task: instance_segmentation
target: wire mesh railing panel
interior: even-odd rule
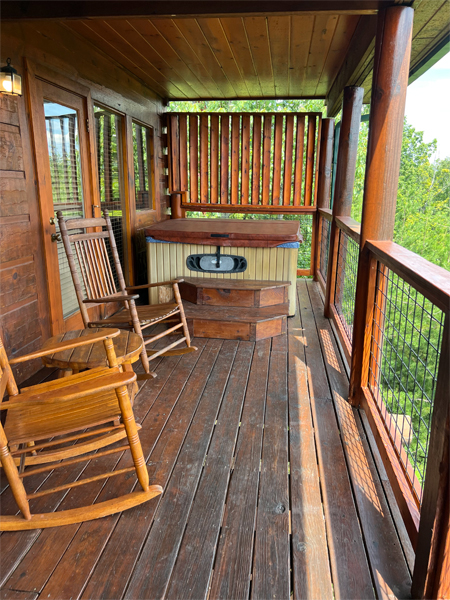
[[[331,224],[328,220],[322,217],[321,220],[321,230],[320,253],[319,270],[325,282],[327,278],[328,260],[329,248],[330,240]]]
[[[413,491],[421,504],[428,453],[432,415],[444,322],[444,313],[405,281],[378,262],[376,291],[370,356],[368,385],[379,410]]]
[[[357,242],[350,237],[343,231],[340,230],[338,232],[339,238],[336,273],[336,281],[334,299],[334,305],[341,321],[343,327],[350,341],[353,339],[353,326],[355,306],[355,299],[357,275],[359,255],[359,246]]]
[[[298,219],[300,222],[300,231],[304,241],[300,244],[297,264],[297,269],[310,269],[311,263],[311,253],[313,229],[314,224],[313,215],[299,215]]]

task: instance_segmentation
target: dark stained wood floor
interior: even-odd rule
[[[135,402],[135,415],[142,424],[141,438],[152,482],[164,486],[164,495],[130,511],[84,524],[31,532],[4,533],[0,536],[2,599],[57,599],[250,598],[256,599],[323,598],[409,598],[413,555],[364,415],[345,402],[348,380],[330,324],[323,316],[322,303],[316,283],[298,282],[299,312],[289,320],[288,335],[255,343],[217,340],[194,340],[200,351],[187,355],[162,359],[157,365],[158,378],[144,384]],[[53,495],[35,500],[34,511],[73,508],[80,500],[92,502],[132,490],[136,478],[120,476],[107,481],[79,487],[55,499]],[[80,477],[82,467],[77,464],[32,481],[34,487],[52,487]],[[124,463],[114,455],[92,460],[83,475],[94,475],[107,463],[111,469]],[[13,510],[8,489],[3,483],[1,500],[4,513]]]

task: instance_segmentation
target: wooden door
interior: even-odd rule
[[[33,123],[44,252],[44,258],[46,266],[51,330],[53,334],[72,329],[83,327],[69,268],[62,243],[59,239],[56,212],[60,209],[66,218],[85,217],[93,217],[99,202],[95,199],[99,192],[93,184],[93,162],[92,141],[89,134],[88,105],[88,97],[35,77],[30,99]],[[92,317],[97,316],[98,309],[94,307]]]

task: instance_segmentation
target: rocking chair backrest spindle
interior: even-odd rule
[[[57,212],[61,234],[73,280],[78,301],[85,327],[89,322],[88,312],[83,300],[88,299],[95,299],[112,296],[116,294],[126,294],[124,278],[109,216],[106,210],[104,212],[105,218],[77,219],[63,220],[61,211]],[[109,239],[110,248],[120,290],[117,289],[105,239]],[[92,230],[89,232],[69,234],[69,230],[78,229]],[[83,292],[79,271],[86,291],[86,297]],[[106,227],[106,231],[92,231],[101,227]],[[72,244],[75,251],[75,256],[72,248]]]

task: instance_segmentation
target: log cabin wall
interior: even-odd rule
[[[2,23],[2,65],[8,56],[23,78],[23,97],[0,95],[0,331],[9,356],[21,355],[36,349],[52,334],[48,308],[49,296],[44,255],[44,237],[40,214],[32,123],[30,113],[30,100],[26,82],[26,69],[28,64],[39,66],[39,71],[48,72],[54,83],[76,92],[78,85],[89,88],[92,102],[113,110],[122,116],[128,147],[132,141],[133,122],[153,128],[153,176],[154,196],[153,211],[136,211],[132,151],[128,151],[129,160],[124,159],[124,184],[127,203],[127,222],[128,244],[133,249],[124,270],[129,272],[130,283],[140,281],[147,268],[142,264],[145,259],[144,227],[165,218],[169,199],[167,195],[166,156],[163,149],[167,136],[162,133],[161,116],[165,109],[161,98],[146,86],[84,40],[58,23],[8,24]],[[42,366],[39,360],[16,368],[15,374],[19,382],[25,380]],[[41,151],[48,152],[45,139]]]

